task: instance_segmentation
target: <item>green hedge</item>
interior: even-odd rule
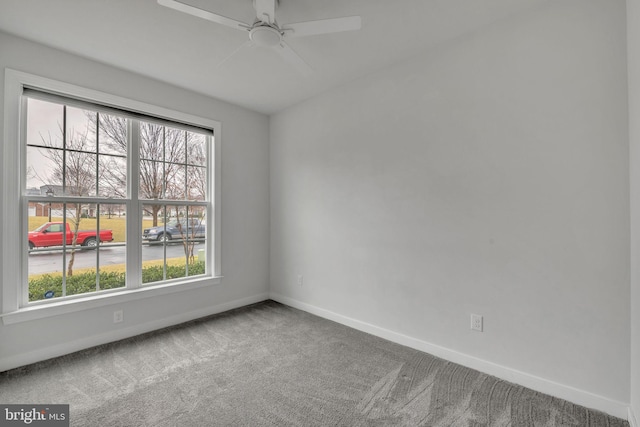
[[[46,274],[29,281],[29,301],[35,301],[45,299],[45,293],[52,290],[54,298],[62,296],[62,275],[54,275]],[[96,290],[96,274],[91,272],[78,274],[66,278],[66,295],[72,295],[93,292]],[[100,275],[100,288],[104,290],[117,288],[125,286],[125,272],[102,272]],[[142,283],[148,283],[155,282],[163,280],[163,266],[146,267],[142,271]],[[172,279],[186,277],[187,274],[185,266],[166,266],[167,279]],[[190,264],[188,274],[190,276],[205,274],[205,262],[195,262],[194,264]]]
[[[147,267],[142,270],[142,283],[147,283],[161,281],[163,280],[163,266],[150,266],[152,267]],[[181,278],[187,276],[185,266],[166,266],[167,279]],[[190,276],[205,274],[205,262],[197,262],[189,264],[188,275]]]

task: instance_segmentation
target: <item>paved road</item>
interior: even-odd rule
[[[38,274],[62,271],[62,250],[47,251],[34,250],[28,257],[28,274]],[[104,245],[99,250],[99,258],[101,266],[105,266],[125,263],[125,247],[121,246]],[[74,263],[76,269],[96,266],[96,262],[97,254],[96,250],[83,250],[76,252]],[[163,245],[143,245],[142,250],[142,255],[143,261],[163,259]],[[172,244],[167,245],[167,258],[184,257],[184,250],[181,243]],[[197,256],[198,249],[204,249],[204,243],[198,243],[194,249],[194,254]],[[70,251],[67,251],[67,263],[68,261]]]

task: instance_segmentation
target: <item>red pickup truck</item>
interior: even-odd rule
[[[74,233],[71,231],[68,223],[64,224],[61,222],[48,222],[28,233],[28,239],[29,249],[31,250],[37,247],[63,246],[63,234],[66,234],[66,245],[72,245]],[[77,236],[76,243],[88,247],[93,247],[97,246],[97,234],[95,230],[93,231],[78,231]],[[100,230],[99,235],[100,242],[109,242],[113,240],[113,234],[111,230]],[[66,233],[62,232],[66,224]]]

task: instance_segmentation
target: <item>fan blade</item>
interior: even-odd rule
[[[311,75],[313,71],[309,65],[292,49],[284,42],[282,42],[274,48],[281,56],[284,59],[292,65],[301,73],[306,76]]]
[[[347,31],[358,30],[361,28],[361,16],[351,16],[347,17],[312,21],[286,24],[281,27],[287,37],[299,37]]]
[[[157,0],[160,5],[185,13],[223,25],[240,30],[248,30],[251,26],[242,22],[238,21],[189,5],[176,0]]]
[[[257,19],[270,24],[274,24],[275,20],[276,0],[254,0],[254,5],[256,12]]]
[[[225,63],[231,58],[237,54],[238,52],[246,47],[250,47],[254,44],[249,40],[246,41],[246,42],[242,44],[220,62],[216,65],[216,67],[220,67]]]

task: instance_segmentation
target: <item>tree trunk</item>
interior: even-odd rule
[[[161,208],[161,206],[157,205],[153,205],[155,206],[152,206],[153,227],[157,227],[158,225],[158,214]]]
[[[71,248],[71,253],[67,269],[67,276],[70,277],[73,275],[73,265],[74,265],[78,232],[80,223],[82,216],[81,209],[81,205],[76,205],[76,219],[71,221],[73,225],[73,234]],[[66,225],[67,224],[63,225],[65,237],[66,242]]]

